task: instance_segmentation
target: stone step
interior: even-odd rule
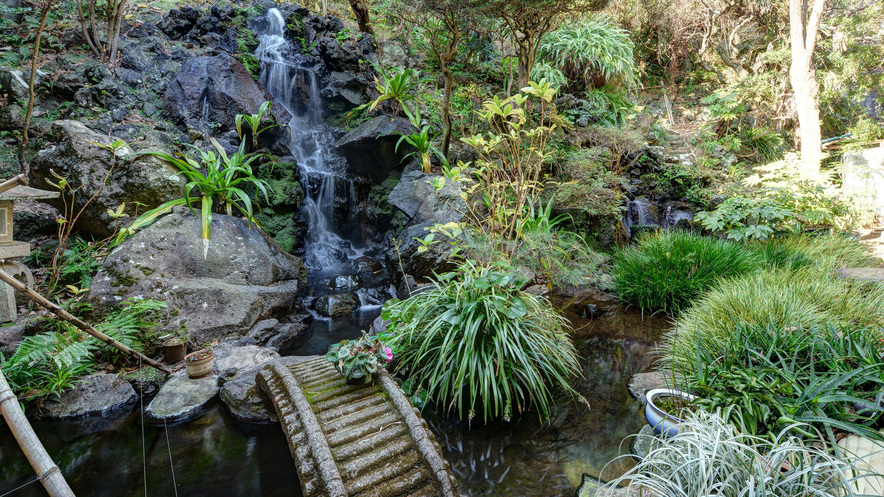
[[[367,436],[372,433],[377,431],[379,426],[383,427],[392,425],[399,422],[404,425],[398,412],[385,412],[383,415],[378,417],[373,425],[365,424],[346,431],[341,431],[331,434],[327,434],[326,437],[329,444],[333,448],[342,444],[348,443]]]
[[[398,437],[407,436],[407,426],[403,423],[392,423],[380,428],[379,430],[367,436],[357,438],[347,443],[332,447],[332,451],[337,461],[346,461],[355,457],[365,452],[371,451],[378,447],[382,446],[389,443]]]
[[[353,413],[369,408],[385,404],[386,400],[384,397],[376,395],[367,395],[358,400],[354,400],[350,403],[331,408],[324,406],[318,406],[314,405],[314,412],[316,412],[317,419],[322,423],[330,422]]]
[[[388,403],[384,403],[360,410],[337,418],[333,421],[325,423],[323,427],[326,434],[330,435],[339,430],[352,429],[366,423],[378,429],[379,425],[373,421],[380,415],[389,411],[390,407]]]
[[[421,457],[417,451],[409,451],[390,460],[383,466],[379,467],[355,479],[345,481],[345,486],[348,495],[357,495],[368,490],[379,490],[375,487],[386,481],[385,486],[398,482],[412,482],[410,487],[414,487],[432,477],[429,471],[419,464]]]

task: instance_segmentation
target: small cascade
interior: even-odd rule
[[[261,62],[260,82],[293,116],[289,124],[291,135],[289,147],[301,170],[301,180],[305,193],[304,206],[308,224],[308,233],[305,245],[305,262],[308,268],[319,273],[341,272],[350,265],[350,261],[363,255],[355,213],[357,209],[353,181],[347,177],[344,161],[332,150],[336,138],[323,119],[322,105],[316,74],[308,59],[294,49],[284,36],[285,20],[279,10],[272,8],[267,11],[267,18],[258,34],[259,44],[255,54]],[[343,205],[342,198],[350,205]]]

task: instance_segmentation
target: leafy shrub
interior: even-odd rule
[[[822,171],[818,173],[810,174],[803,170],[799,154],[788,154],[785,159],[755,168],[756,174],[745,179],[744,184],[763,188],[768,197],[773,198],[780,207],[793,212],[803,228],[832,227],[848,231],[869,220],[870,213],[866,211],[861,200],[843,190],[836,180],[835,171]]]
[[[715,495],[725,497],[748,496],[804,496],[833,497],[854,494],[851,485],[860,471],[848,461],[821,449],[806,444],[786,430],[769,439],[752,436],[730,425],[717,415],[700,411],[689,416],[678,435],[660,442],[657,438],[650,441],[651,450],[646,454],[638,454],[639,463],[620,477],[608,483],[596,493],[597,497],[613,496],[619,485],[628,485],[631,490],[644,489],[644,494],[664,497],[688,497]],[[650,434],[637,436],[653,438]]]
[[[729,420],[748,434],[763,435],[784,429],[797,421],[828,432],[833,428],[855,433],[862,436],[881,439],[882,435],[869,427],[881,416],[882,410],[874,401],[884,382],[884,364],[880,361],[884,349],[880,341],[883,335],[877,330],[821,324],[804,327],[793,326],[781,328],[765,324],[739,325],[727,339],[723,348],[698,344],[695,370],[685,373],[690,391],[698,397],[697,403],[709,412],[728,408]],[[853,412],[852,406],[858,403],[868,406],[861,415]],[[813,437],[812,433],[802,430],[803,434]]]
[[[409,377],[427,392],[428,398],[447,409],[456,410],[458,417],[472,420],[480,410],[484,421],[500,417],[506,419],[531,407],[544,419],[549,418],[554,390],[574,392],[567,380],[579,373],[577,354],[565,331],[566,320],[544,300],[520,290],[523,282],[516,276],[466,262],[457,271],[441,275],[431,288],[403,301],[391,300],[384,305],[383,317],[392,321],[389,342],[398,359],[398,368],[407,367]]]
[[[523,216],[515,241],[494,234],[471,237],[465,251],[468,256],[486,265],[499,264],[517,271],[527,269],[535,275],[532,283],[559,286],[610,288],[610,278],[604,270],[608,258],[588,247],[580,235],[560,228],[560,224],[569,219],[565,214],[551,219],[553,200]]]
[[[676,230],[662,233],[652,234],[641,239],[637,245],[619,251],[614,257],[614,286],[621,299],[635,304],[646,310],[662,310],[668,313],[676,313],[703,292],[709,289],[721,279],[744,274],[761,268],[761,260],[757,255],[745,250],[742,246],[729,241],[701,236]]]
[[[723,281],[695,301],[691,307],[683,311],[676,322],[674,332],[667,336],[666,359],[677,366],[692,370],[697,348],[702,347],[710,350],[725,347],[729,338],[739,326],[763,325],[779,328],[810,326],[815,323],[826,323],[836,326],[852,325],[865,328],[884,327],[884,286],[865,281],[841,278],[814,268],[805,268],[797,271],[773,270],[753,273]]]
[[[800,228],[794,212],[781,206],[774,198],[764,197],[758,199],[735,196],[729,198],[723,202],[713,211],[698,212],[695,218],[708,230],[726,235],[728,239],[737,240],[746,240],[753,239],[762,240],[777,234],[796,232]]]
[[[392,360],[393,356],[391,349],[387,347],[378,339],[369,337],[363,331],[363,336],[356,340],[344,340],[336,344],[331,345],[326,355],[326,360],[334,364],[335,369],[347,379],[356,379],[365,378],[365,383],[370,383],[373,375],[381,367]]]
[[[618,193],[626,189],[628,185],[625,178],[606,167],[611,162],[610,151],[602,147],[580,148],[568,155],[562,165],[560,175],[566,182],[556,186],[554,191],[556,203],[561,207],[579,209],[592,215],[605,216],[620,216],[622,212],[622,203]]]

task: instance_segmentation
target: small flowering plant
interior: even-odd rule
[[[348,380],[357,380],[364,378],[364,383],[370,383],[375,372],[393,359],[392,350],[384,345],[379,339],[366,336],[364,331],[362,337],[356,340],[345,340],[330,346],[325,358],[334,364],[335,368]]]

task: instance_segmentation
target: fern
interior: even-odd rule
[[[49,326],[50,330],[24,339],[13,356],[7,359],[0,354],[0,367],[7,376],[14,390],[20,395],[27,392],[26,400],[56,396],[75,385],[77,376],[92,373],[96,366],[95,354],[104,348],[107,361],[123,358],[120,352],[105,346],[101,341],[60,320],[53,320]],[[125,303],[107,315],[104,321],[96,325],[96,329],[135,350],[141,349],[145,331],[152,329],[153,325],[149,320],[150,314],[166,307],[164,302],[145,299]]]
[[[575,24],[566,26],[548,34],[541,41],[538,54],[539,61],[558,68],[563,75],[567,77],[569,84],[566,90],[573,93],[589,88],[595,88],[606,85],[632,87],[637,83],[637,78],[633,53],[633,45],[628,32],[619,28],[607,17],[589,17]]]

